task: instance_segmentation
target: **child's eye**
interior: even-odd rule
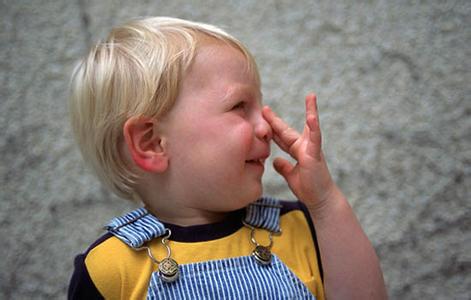
[[[242,102],[239,102],[235,105],[233,106],[231,110],[237,110],[244,109],[245,107],[245,102],[241,101]]]

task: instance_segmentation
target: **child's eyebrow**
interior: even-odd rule
[[[228,88],[222,100],[224,102],[232,101],[234,98],[238,98],[240,97],[244,98],[248,97],[253,98],[257,98],[257,100],[261,100],[263,97],[263,95],[260,89],[254,89],[253,87],[246,85],[241,85],[229,88]]]

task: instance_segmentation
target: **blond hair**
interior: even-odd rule
[[[123,125],[129,118],[138,116],[161,117],[172,108],[176,100],[184,73],[191,64],[202,38],[210,37],[229,44],[242,52],[247,60],[248,66],[259,80],[256,63],[246,47],[233,37],[215,26],[168,17],[155,17],[135,20],[112,29],[106,40],[93,47],[85,58],[77,64],[72,76],[70,104],[71,121],[74,134],[84,159],[92,168],[103,183],[111,188],[118,196],[129,199],[135,198],[134,187],[138,176],[129,166],[119,147],[123,139]]]

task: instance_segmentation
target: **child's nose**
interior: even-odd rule
[[[261,114],[260,115],[257,119],[257,122],[255,126],[255,133],[256,137],[268,143],[269,142],[271,141],[273,135],[271,126],[269,124],[263,117]]]

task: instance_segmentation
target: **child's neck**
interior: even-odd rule
[[[225,219],[229,213],[227,212],[213,212],[198,210],[188,210],[182,211],[174,208],[170,210],[162,208],[157,209],[148,205],[145,205],[145,208],[162,222],[180,226],[190,226],[208,224],[216,223],[221,221]]]

